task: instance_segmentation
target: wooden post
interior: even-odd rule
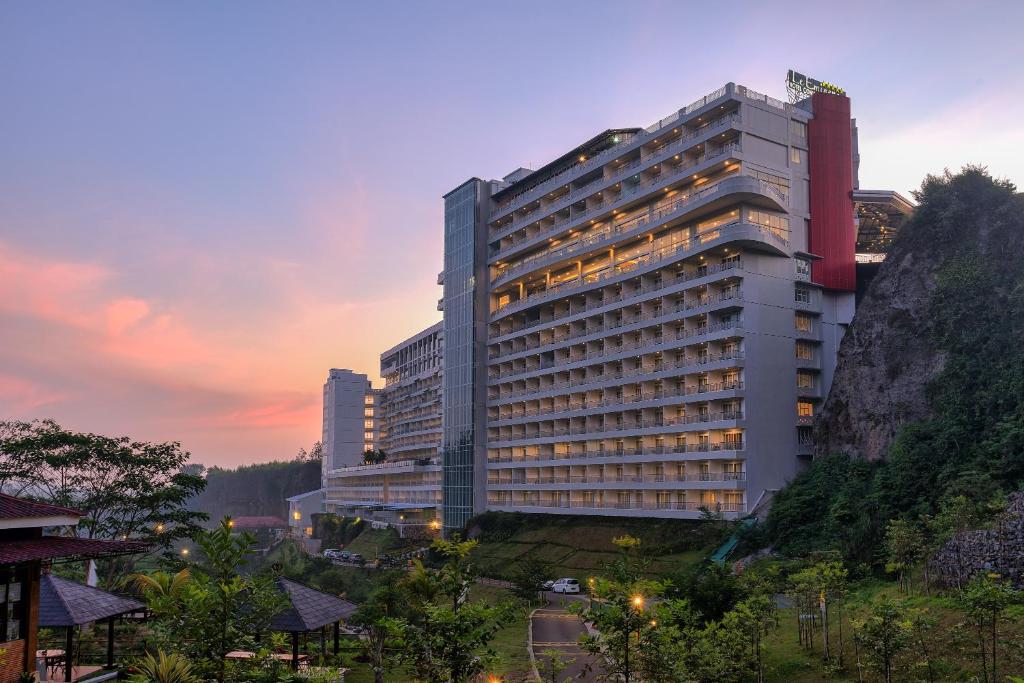
[[[338,655],[339,651],[340,631],[340,622],[335,622],[333,626],[333,646],[334,654]]]
[[[108,621],[107,646],[107,668],[114,668],[114,634],[115,616],[111,616]]]
[[[326,655],[326,626],[321,626],[320,631],[320,656],[323,657]]]
[[[295,631],[291,631],[292,641],[292,651],[291,668],[296,671],[298,667],[299,645],[299,634]]]
[[[65,681],[69,683],[72,681],[73,644],[74,626],[72,625],[67,627],[66,635],[65,668]]]

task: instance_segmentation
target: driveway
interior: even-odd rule
[[[580,636],[586,633],[586,628],[577,616],[568,612],[566,608],[573,603],[589,600],[586,596],[555,594],[548,592],[546,596],[550,603],[547,607],[536,610],[531,617],[531,650],[539,669],[542,658],[541,652],[549,649],[558,651],[564,660],[572,659],[576,660],[559,675],[559,683],[569,677],[582,681],[596,681],[595,672],[586,675],[582,673],[587,664],[595,661],[592,655],[580,649],[577,643]]]

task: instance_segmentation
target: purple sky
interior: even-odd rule
[[[860,127],[862,187],[909,191],[928,173],[974,161],[1015,182],[1024,180],[1022,3],[903,2],[779,3],[591,2],[442,3],[120,2],[7,2],[0,13],[0,418],[52,417],[69,427],[151,440],[180,440],[198,462],[229,465],[287,457],[320,437],[320,389],[329,367],[349,367],[376,376],[379,352],[438,319],[435,277],[441,266],[441,195],[470,176],[499,177],[519,166],[539,165],[607,127],[645,126],[731,80],[784,99],[784,75],[789,67],[846,87]]]

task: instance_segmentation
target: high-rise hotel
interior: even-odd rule
[[[830,385],[838,344],[854,312],[856,224],[854,206],[856,136],[846,96],[820,93],[793,105],[731,83],[645,128],[622,128],[602,132],[537,170],[520,169],[498,181],[469,180],[445,195],[444,295],[443,488],[445,528],[456,529],[482,510],[696,518],[704,507],[735,516],[749,512],[792,477],[810,451],[811,421]]]

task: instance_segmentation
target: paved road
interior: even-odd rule
[[[585,596],[564,595],[548,593],[549,606],[535,611],[532,620],[532,638],[531,649],[540,669],[542,652],[549,649],[558,651],[564,659],[575,659],[573,663],[560,674],[560,680],[570,677],[582,681],[595,681],[597,675],[593,672],[584,676],[582,672],[588,663],[593,662],[592,656],[581,650],[577,644],[578,638],[587,631],[578,617],[566,611],[566,606],[573,602],[588,600]]]

